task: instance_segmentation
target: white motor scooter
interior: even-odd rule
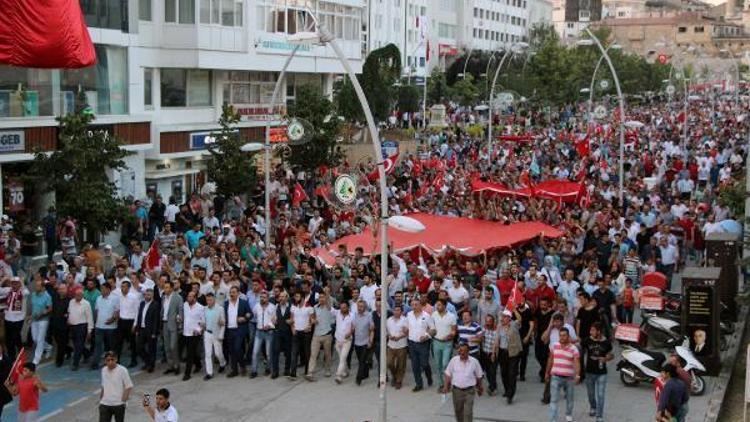
[[[677,345],[682,339],[680,332],[680,323],[672,319],[660,316],[653,313],[648,313],[644,312],[642,315],[642,321],[641,326],[643,330],[647,335],[653,346],[658,348],[665,347],[672,347]]]
[[[622,352],[622,359],[617,366],[617,370],[620,371],[620,380],[627,386],[635,386],[642,382],[648,383],[652,383],[656,377],[660,376],[661,369],[666,359],[662,353],[648,350],[637,346],[627,346]],[[702,395],[705,390],[705,382],[699,373],[705,372],[705,368],[689,348],[689,341],[687,337],[684,337],[682,345],[675,346],[675,351],[683,363],[683,369],[690,374],[691,382],[690,389],[692,395]]]

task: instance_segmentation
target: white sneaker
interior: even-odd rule
[[[572,416],[566,416],[566,422],[574,422],[574,420]]]

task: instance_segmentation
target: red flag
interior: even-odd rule
[[[444,172],[439,172],[436,176],[432,184],[435,188],[437,190],[441,189],[444,185]]]
[[[518,305],[523,302],[523,295],[519,289],[516,282],[513,288],[510,296],[506,304],[505,308],[511,312],[513,312],[514,308]]]
[[[294,206],[298,206],[301,202],[309,200],[309,198],[306,193],[302,187],[299,183],[296,183],[294,189],[292,202]]]
[[[7,380],[14,384],[17,383],[18,378],[22,375],[23,370],[23,366],[26,362],[26,355],[25,348],[22,347],[20,350],[12,367]]]
[[[326,199],[328,199],[330,195],[330,186],[326,185],[322,185],[318,187],[317,187],[314,192],[315,195],[320,196]]]
[[[663,379],[662,379],[660,375],[659,377],[655,378],[653,383],[655,390],[655,400],[658,405],[660,397],[665,384]]]
[[[589,135],[588,133],[584,136],[579,138],[575,144],[575,148],[579,156],[582,157],[588,156],[590,152],[590,146]]]
[[[151,244],[148,250],[146,258],[143,262],[142,267],[148,271],[150,271],[160,266],[159,240],[155,238]]]
[[[583,181],[581,183],[581,187],[578,196],[578,205],[582,208],[588,208],[590,205],[591,201],[590,197],[590,193],[586,186],[586,185]]]
[[[81,68],[93,65],[96,61],[96,54],[78,0],[50,0],[38,1],[16,0],[0,0],[0,53],[0,62],[18,67],[47,68]]]
[[[394,155],[390,156],[384,160],[384,166],[385,174],[388,175],[392,173],[395,168],[395,164],[398,158],[399,154],[397,151]],[[369,175],[368,173],[367,179],[372,182],[376,181],[379,178],[377,166]]]

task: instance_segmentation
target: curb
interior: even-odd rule
[[[734,334],[728,339],[730,348],[721,355],[722,368],[720,374],[713,381],[713,387],[709,397],[708,408],[703,422],[717,422],[720,414],[722,405],[728,388],[731,375],[738,356],[742,357],[745,355],[739,349],[743,342],[745,331],[747,324],[746,322],[750,308],[748,305],[743,305],[740,311]]]

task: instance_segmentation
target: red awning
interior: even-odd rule
[[[502,223],[476,219],[439,216],[421,213],[408,215],[421,222],[426,228],[422,233],[408,233],[389,227],[388,240],[393,246],[393,251],[398,253],[420,247],[433,254],[439,254],[449,249],[456,250],[462,255],[471,256],[479,255],[489,250],[515,247],[528,242],[541,235],[550,238],[560,237],[563,233],[554,227],[538,222],[526,222],[507,225]],[[378,254],[380,250],[379,234],[377,239],[373,239],[372,228],[368,227],[360,234],[347,236],[341,239],[330,247],[331,254],[326,251],[318,251],[319,258],[330,265],[331,256],[335,256],[340,244],[346,245],[348,251],[352,252],[358,247],[362,247],[366,254]]]
[[[81,68],[93,65],[96,60],[95,52],[80,6],[79,0],[0,0],[0,62],[19,67],[46,68]]]

